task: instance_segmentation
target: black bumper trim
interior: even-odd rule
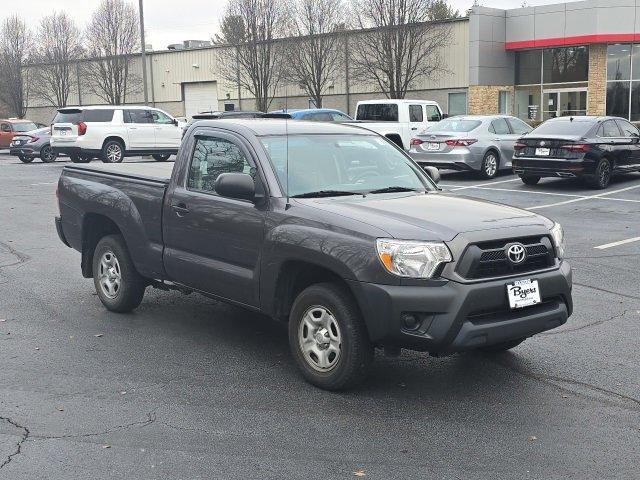
[[[55,220],[55,224],[56,230],[60,240],[61,240],[63,244],[70,248],[72,248],[71,247],[66,238],[63,231],[61,217],[56,215]]]

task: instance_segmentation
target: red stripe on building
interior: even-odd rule
[[[517,50],[577,45],[607,43],[640,42],[640,33],[628,33],[626,34],[599,34],[575,36],[542,39],[510,42],[505,42],[505,50]]]

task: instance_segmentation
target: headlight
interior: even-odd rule
[[[556,251],[558,258],[561,259],[564,257],[565,253],[564,232],[562,227],[559,223],[555,223],[553,227],[552,227],[550,231]]]
[[[403,277],[418,278],[431,278],[441,264],[452,261],[452,256],[447,246],[441,242],[424,242],[389,239],[377,239],[377,250],[379,258],[386,270],[395,275]]]

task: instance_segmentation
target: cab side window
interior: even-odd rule
[[[492,121],[490,130],[494,133],[500,135],[508,135],[511,133],[508,124],[504,118],[500,118]]]
[[[215,193],[215,182],[221,173],[248,173],[255,177],[255,169],[250,164],[242,149],[237,145],[228,140],[211,136],[197,138],[188,174],[187,185],[189,189],[211,193]]]
[[[441,120],[441,115],[438,109],[435,105],[425,105],[425,109],[427,118],[427,121],[432,122],[437,122]]]
[[[514,134],[521,135],[528,133],[533,129],[530,126],[521,120],[516,118],[509,118],[508,121]]]
[[[0,131],[3,132],[11,132],[11,128],[9,124],[5,123],[1,123],[3,124],[0,124]]]
[[[135,109],[125,111],[125,123],[146,124],[153,123],[153,118],[151,115],[150,111],[147,110]]]
[[[173,119],[164,113],[160,111],[154,110],[150,111],[150,113],[154,124],[173,124]]]
[[[412,122],[423,122],[423,110],[421,105],[409,105],[409,117],[410,117],[409,121]]]
[[[597,135],[600,137],[608,138],[613,137],[620,137],[620,132],[616,124],[613,120],[608,120],[603,122],[601,126],[599,127]]]

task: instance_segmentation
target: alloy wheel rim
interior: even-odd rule
[[[495,156],[493,155],[488,155],[485,164],[485,171],[488,176],[494,176],[497,170],[497,161]]]
[[[43,152],[43,156],[45,161],[50,161],[53,157],[53,153],[51,147],[45,147]]]
[[[118,259],[113,252],[107,250],[101,257],[99,267],[99,283],[104,295],[111,299],[116,298],[121,288],[122,280],[122,275]]]
[[[341,335],[340,328],[337,321],[331,312],[323,306],[312,306],[306,310],[302,317],[298,330],[298,336],[299,346],[306,363],[315,370],[321,372],[328,372],[335,368],[339,361],[341,356]]]
[[[107,157],[109,161],[115,163],[119,161],[121,157],[121,148],[116,144],[112,144],[107,147]]]

